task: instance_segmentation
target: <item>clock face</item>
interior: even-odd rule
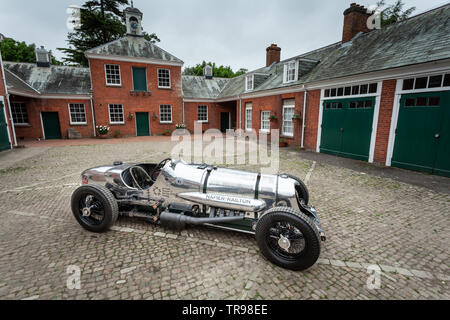
[[[131,22],[130,27],[131,25],[131,29],[136,30],[138,26],[137,22],[133,22],[135,21]]]

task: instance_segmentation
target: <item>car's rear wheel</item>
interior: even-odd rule
[[[281,267],[293,270],[303,270],[312,266],[317,260],[320,254],[320,238],[319,233],[312,220],[302,213],[292,208],[286,207],[277,207],[267,210],[259,220],[256,227],[256,239],[261,252],[268,260]]]
[[[72,211],[76,219],[83,228],[90,231],[99,233],[107,230],[114,224],[118,217],[119,213],[117,202],[110,190],[103,186],[102,185],[90,185],[82,186],[76,189],[72,195],[71,203]]]

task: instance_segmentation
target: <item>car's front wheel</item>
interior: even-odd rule
[[[281,267],[293,270],[303,270],[312,266],[317,260],[320,254],[320,237],[317,229],[312,220],[302,213],[292,208],[286,207],[275,207],[266,211],[259,220],[257,224],[255,236],[261,252],[268,260]]]
[[[116,200],[110,190],[101,185],[96,185],[95,184],[78,187],[72,195],[71,202],[72,211],[76,219],[83,228],[90,231],[99,233],[108,230],[117,219],[119,214],[118,205]]]

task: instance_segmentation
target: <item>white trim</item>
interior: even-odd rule
[[[252,104],[251,102],[247,102],[246,104],[245,102],[245,115],[244,119],[245,125],[245,131],[252,131],[253,129],[253,115]],[[251,112],[251,128],[247,127],[248,122],[247,115],[247,110],[250,110]]]
[[[157,68],[157,80],[158,88],[163,89],[171,89],[171,71],[170,69],[162,68]],[[159,81],[159,70],[165,70],[169,71],[169,86],[160,86]]]
[[[46,140],[44,127],[43,124],[42,111],[39,112],[40,116],[41,124],[42,136],[44,140]]]
[[[286,133],[284,129],[284,124],[285,118],[284,120],[285,110],[286,108],[293,109],[293,116],[295,113],[295,103],[295,99],[286,99],[284,100],[283,101],[282,110],[281,129],[281,135],[287,137],[294,137],[294,122],[292,119],[290,120],[292,124],[292,134],[290,133]],[[292,104],[286,104],[283,102],[291,100],[294,101],[294,103]]]
[[[125,123],[125,117],[124,108],[123,104],[110,103],[109,105],[108,103],[108,110],[109,120],[109,124],[114,125],[126,124]],[[111,105],[115,105],[116,106],[120,105],[122,108],[122,114],[123,120],[122,122],[116,121],[111,121],[111,117],[110,108]]]
[[[209,113],[208,109],[209,109],[208,105],[197,105],[197,120],[195,120],[199,123],[208,123],[209,117]],[[198,120],[199,111],[199,107],[206,107],[206,120]]]
[[[213,99],[203,99],[199,98],[199,99],[188,98],[184,98],[184,102],[205,103],[213,103],[217,101]]]
[[[322,126],[323,110],[323,103],[324,93],[324,89],[321,89],[320,92],[319,112],[318,122],[318,126],[316,139],[316,152],[320,153],[320,146]]]
[[[174,62],[162,60],[160,60],[152,58],[139,58],[129,57],[110,55],[103,55],[90,53],[86,53],[85,56],[89,59],[95,59],[108,60],[115,61],[134,62],[139,63],[154,64],[158,65],[177,66],[183,66],[185,62]]]
[[[391,121],[390,128],[388,144],[386,156],[386,166],[391,166],[391,163],[395,141],[395,133],[397,126],[398,117],[400,105],[401,93],[401,89],[403,86],[403,79],[397,79],[396,88],[394,98],[393,108],[391,117]]]
[[[136,92],[148,92],[148,85],[147,68],[145,67],[131,66],[132,83],[132,90]],[[134,77],[133,68],[137,68],[144,69],[145,71],[146,86],[146,90],[144,91],[136,91],[134,88]]]
[[[299,64],[298,60],[291,60],[284,63],[283,74],[283,83],[290,83],[294,82],[298,80],[298,68]],[[289,80],[288,77],[288,69],[290,64],[294,64],[294,78],[293,80]]]
[[[260,119],[260,132],[266,133],[270,132],[271,125],[270,124],[270,110],[261,110]],[[268,113],[269,115],[268,119],[264,121],[267,121],[269,124],[269,128],[267,129],[263,129],[262,127],[263,123],[263,115],[264,113]]]
[[[10,102],[10,96],[6,81],[5,69],[4,68],[1,52],[1,49],[0,52],[0,66],[1,72],[3,79],[3,83],[4,85],[6,98],[8,106],[8,112],[10,117],[9,120],[6,116],[6,123],[8,128],[10,123],[11,126],[10,126],[14,141],[11,140],[9,129],[8,130],[8,135],[10,139],[11,147],[12,149],[13,145],[17,147],[17,139],[15,130],[14,123],[12,116]]]
[[[27,107],[25,102],[23,101],[13,101],[11,104],[10,108],[11,110],[11,118],[13,118],[12,107],[12,105],[17,103],[18,104],[24,104],[25,106],[26,112],[27,114],[27,118],[29,118]],[[25,123],[18,123],[14,122],[14,126],[30,126],[30,124],[29,122]]]
[[[369,163],[373,163],[374,159],[374,153],[375,149],[378,124],[380,106],[382,87],[383,83],[381,80],[377,85],[377,92],[375,98],[375,105],[374,107],[373,118],[371,136],[369,151],[369,156],[368,161]]]
[[[121,68],[120,64],[116,64],[106,63],[104,64],[105,78],[105,85],[109,87],[109,86],[116,87],[120,87],[122,85],[121,76]],[[118,66],[119,68],[119,77],[120,83],[118,84],[108,83],[107,73],[106,68],[107,65],[112,66]]]
[[[69,103],[68,102],[69,119],[70,126],[71,125],[87,125],[87,119],[86,108],[84,103]],[[84,113],[84,114],[86,121],[84,122],[72,122],[71,112],[70,107],[71,104],[73,105],[77,104],[79,105],[83,105]]]
[[[0,96],[0,102],[1,102],[3,106],[3,110],[6,123],[6,131],[7,129],[8,138],[10,145],[10,149],[14,148],[13,147],[13,145],[11,141],[10,128],[10,127],[6,111],[6,106],[4,101],[4,97],[2,96]]]
[[[302,131],[301,144],[301,148],[304,148],[304,144],[305,126],[306,111],[307,95],[308,91],[306,89],[303,94],[304,94],[303,108],[302,117]]]
[[[164,124],[169,124],[173,123],[173,109],[171,104],[160,104],[159,107],[159,119],[160,119],[159,123]],[[171,120],[169,121],[161,121],[161,106],[170,106],[170,110]]]
[[[25,97],[35,98],[42,99],[59,99],[88,100],[91,98],[89,95],[78,95],[80,96],[73,95],[59,95],[55,94],[51,95],[42,95],[30,93],[23,91],[15,89],[10,89],[7,91],[11,94],[17,95]]]

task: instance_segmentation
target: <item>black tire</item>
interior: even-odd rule
[[[307,187],[304,182],[299,179],[296,179],[299,184],[295,186],[298,196],[298,199],[303,199],[305,205],[308,205],[309,201],[309,192]]]
[[[73,192],[71,200],[71,206],[73,215],[81,226],[88,231],[100,233],[108,230],[116,221],[119,215],[118,204],[111,191],[104,186],[92,184],[92,185],[81,186]],[[82,212],[83,206],[86,206],[86,196],[92,196],[94,200],[91,200],[96,206],[95,212],[96,216],[102,216],[101,220],[97,220],[90,216],[83,216]]]
[[[275,207],[266,211],[258,221],[255,234],[257,242],[263,256],[273,263],[281,267],[293,270],[303,270],[309,268],[316,262],[319,257],[321,249],[319,232],[311,219],[304,214],[290,207]],[[301,251],[297,253],[285,253],[281,247],[277,249],[273,242],[276,242],[272,233],[274,229],[279,230],[273,226],[285,223],[293,229],[298,231],[302,234],[296,239],[304,239],[295,241],[302,241],[304,245]]]

